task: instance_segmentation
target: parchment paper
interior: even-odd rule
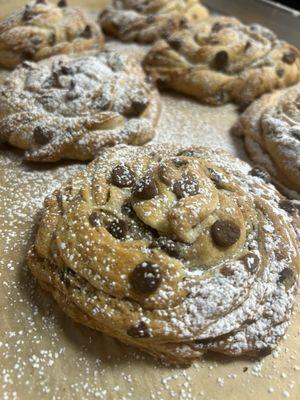
[[[176,399],[231,400],[300,399],[300,328],[300,314],[295,312],[292,325],[279,349],[262,361],[254,361],[243,359],[235,360],[211,354],[188,368],[177,368],[164,365],[138,351],[99,333],[74,323],[63,314],[51,298],[40,289],[27,269],[24,258],[34,233],[34,225],[44,197],[68,177],[86,165],[70,162],[51,165],[22,163],[22,153],[4,145],[0,149],[0,328],[0,398],[4,400],[18,399],[25,400],[48,399],[59,400],[80,399],[145,400]],[[231,153],[247,160],[240,139],[231,137],[228,131],[238,116],[233,105],[215,108],[203,106],[196,102],[178,95],[162,94],[163,108],[155,142],[171,141],[188,144],[194,143],[227,149]],[[0,17],[23,3],[19,0],[8,1],[0,0]],[[143,50],[136,45],[124,46],[113,42],[108,45],[121,51],[141,54]],[[97,11],[104,2],[87,0],[80,4]]]

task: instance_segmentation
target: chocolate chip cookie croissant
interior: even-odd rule
[[[35,242],[28,256],[29,267],[41,286],[50,292],[66,313],[76,321],[105,333],[160,358],[179,363],[189,363],[208,350],[233,355],[265,355],[275,347],[289,325],[299,271],[299,252],[296,235],[291,223],[291,218],[282,207],[285,201],[273,187],[251,173],[249,166],[223,152],[201,147],[186,148],[164,144],[139,148],[122,145],[106,150],[82,172],[46,199],[42,217],[38,224]]]
[[[151,43],[189,23],[192,23],[207,18],[208,14],[208,10],[200,4],[199,0],[114,0],[112,5],[106,8],[99,16],[99,22],[105,32],[124,41],[137,41],[143,43]]]
[[[15,12],[11,15],[0,22],[0,66],[6,68],[13,68],[25,60],[37,61],[58,54],[74,53],[102,47],[104,42],[104,37],[98,25],[77,8],[69,7],[66,0],[59,0],[57,6],[47,0],[37,0],[28,4],[20,10]]]
[[[244,25],[235,18],[227,17],[210,17],[177,32],[156,43],[146,56],[144,60],[144,66],[147,72],[160,82],[163,87],[170,88],[194,97],[207,104],[218,105],[231,101],[235,102],[244,107],[263,94],[277,88],[283,88],[298,82],[300,75],[300,55],[299,50],[285,42],[279,40],[273,32],[259,25]]]
[[[232,131],[236,134],[243,136],[246,150],[253,161],[268,171],[272,176],[274,180],[283,192],[290,197],[300,199],[300,83],[287,89],[276,91],[270,94],[266,94],[260,99],[254,102],[242,115]]]
[[[53,162],[62,159],[92,160],[102,148],[120,143],[141,145],[153,138],[160,111],[160,103],[158,91],[148,80],[139,63],[132,58],[109,51],[69,56],[56,56],[38,63],[26,62],[13,71],[0,88],[0,141],[25,150],[25,159],[29,161]]]

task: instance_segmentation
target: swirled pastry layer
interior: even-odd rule
[[[286,211],[285,201],[273,186],[251,173],[249,166],[223,152],[197,147],[187,149],[176,145],[146,146],[142,148],[121,145],[106,151],[82,172],[46,199],[43,215],[39,223],[34,245],[28,256],[29,267],[42,286],[51,293],[67,314],[77,321],[137,347],[158,357],[181,363],[188,363],[208,350],[234,355],[265,355],[274,348],[287,329],[293,305],[299,266],[299,251],[290,216]]]

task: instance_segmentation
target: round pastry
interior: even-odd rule
[[[127,0],[114,0],[112,5],[108,7],[100,14],[99,19],[100,24],[105,32],[124,41],[137,41],[141,43],[151,43],[164,36],[173,32],[189,23],[193,23],[208,17],[208,10],[200,4],[199,0]]]
[[[49,291],[67,314],[76,321],[112,336],[161,358],[180,363],[189,363],[208,350],[236,356],[242,355],[259,356],[272,351],[288,327],[298,279],[299,259],[296,234],[291,223],[293,217],[287,213],[286,201],[271,184],[252,174],[249,166],[221,151],[201,147],[185,148],[180,146],[165,144],[140,147],[120,146],[106,150],[82,172],[46,199],[43,214],[37,228],[37,236],[28,257],[29,267],[44,289]]]
[[[261,95],[276,88],[282,88],[297,82],[300,76],[300,55],[299,50],[285,42],[278,40],[274,33],[259,25],[254,24],[246,26],[234,18],[226,17],[212,17],[180,31],[176,32],[165,39],[157,42],[145,57],[144,62],[145,69],[164,86],[197,98],[206,104],[219,105],[231,101],[235,102],[244,107]]]
[[[286,195],[300,199],[300,83],[292,87],[265,95],[260,99],[254,102],[242,115],[233,130],[236,134],[244,136],[246,149],[251,159],[257,164],[269,172],[272,176],[275,182]]]
[[[14,13],[0,22],[0,66],[6,68],[13,68],[24,60],[32,60],[36,61],[45,58],[58,54],[62,54],[85,51],[90,49],[102,47],[104,41],[102,33],[98,25],[84,14],[81,10],[68,6],[66,0],[61,0],[55,5],[46,0],[38,0],[30,3],[20,10]]]
[[[0,142],[6,142],[25,151],[25,159],[31,161],[56,161],[64,158],[82,160],[92,159],[104,147],[122,143],[141,145],[153,138],[160,111],[159,93],[148,80],[141,67],[134,59],[111,52],[102,52],[94,54],[86,54],[79,56],[56,56],[38,63],[26,62],[19,66],[0,87]]]

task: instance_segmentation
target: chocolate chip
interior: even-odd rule
[[[22,18],[23,21],[27,21],[31,19],[33,16],[32,10],[30,6],[29,5],[25,5],[25,8],[23,13]]]
[[[60,67],[60,71],[59,69],[60,74],[65,75],[74,75],[74,71],[73,67],[69,66],[65,64],[61,64]],[[75,86],[75,82],[73,81],[71,81],[73,85]]]
[[[133,217],[135,215],[134,208],[133,210],[132,206],[130,202],[127,202],[123,204],[121,208],[122,213],[130,217]]]
[[[49,143],[53,136],[53,132],[52,132],[49,130],[47,130],[39,126],[37,126],[36,128],[35,126],[33,133],[33,137],[36,143],[42,145]]]
[[[240,228],[236,223],[231,220],[217,220],[211,227],[210,233],[211,231],[212,238],[215,244],[222,247],[229,247],[236,243],[239,239],[241,233]]]
[[[269,173],[265,170],[262,168],[258,166],[255,166],[249,173],[249,175],[258,177],[262,179],[265,183],[270,183],[271,181],[271,177]]]
[[[38,36],[36,36],[32,38],[31,42],[36,46],[42,43],[42,39]]]
[[[179,38],[173,37],[172,36],[168,39],[168,43],[173,49],[178,50],[180,49],[182,45],[182,42]]]
[[[126,222],[122,220],[118,219],[114,219],[109,225],[107,228],[108,232],[117,239],[123,239],[126,237],[128,230],[128,226]]]
[[[86,26],[83,31],[80,35],[80,37],[82,37],[86,39],[90,39],[92,36],[92,30],[90,25],[86,25]]]
[[[279,273],[279,277],[278,281],[284,285],[286,289],[290,289],[296,282],[296,277],[294,271],[290,268],[286,267]]]
[[[134,325],[128,328],[127,333],[130,336],[134,338],[146,338],[150,337],[150,333],[148,328],[146,324],[142,321],[135,325]]]
[[[132,193],[136,198],[143,200],[149,200],[159,194],[158,189],[156,184],[154,180],[150,177],[146,177],[135,185],[134,185]]]
[[[279,204],[280,208],[281,208],[284,210],[288,213],[292,215],[296,214],[297,210],[300,209],[300,205],[297,206],[296,202],[291,200],[281,200]]]
[[[268,347],[265,347],[259,350],[258,352],[258,356],[261,357],[265,357],[271,354],[273,350],[270,346],[266,346]]]
[[[148,294],[155,292],[158,288],[160,284],[162,279],[160,269],[158,265],[147,262],[143,262],[135,267],[135,268],[131,273],[129,277],[130,284],[134,290],[141,293]]]
[[[283,69],[278,69],[277,68],[276,73],[279,78],[282,78],[284,76],[285,70]]]
[[[244,367],[243,370],[243,372],[247,372],[248,371],[248,367]]]
[[[222,50],[217,53],[216,54],[214,60],[214,67],[218,70],[224,70],[228,64],[229,58],[228,53],[224,50]]]
[[[172,159],[173,164],[177,167],[180,167],[188,164],[189,163],[188,160],[181,159],[179,158],[174,158],[176,159]]]
[[[247,51],[251,46],[252,48],[252,45],[250,41],[247,41],[244,48],[244,52],[248,52]]]
[[[173,191],[179,200],[186,197],[193,196],[199,193],[199,186],[197,182],[191,176],[190,178],[186,177],[181,179],[177,181],[173,184]]]
[[[282,61],[287,64],[292,65],[296,60],[296,56],[294,52],[290,51],[288,52],[286,52],[283,54]]]
[[[212,168],[208,167],[207,169],[209,173],[210,178],[216,185],[219,188],[222,183],[222,177],[223,177],[221,173]]]
[[[134,174],[133,173],[130,168],[125,165],[120,164],[113,168],[111,175],[111,180],[112,184],[118,187],[122,188],[126,187],[130,187],[134,184],[135,180]]]
[[[243,259],[243,261],[247,270],[252,274],[256,272],[257,272],[259,265],[259,259],[257,255],[253,253],[248,253]]]
[[[67,1],[65,0],[59,0],[59,2],[57,4],[58,7],[62,8],[67,7]]]
[[[145,98],[138,100],[133,100],[129,109],[127,110],[126,115],[132,117],[140,116],[146,109],[149,103],[148,99],[145,96]]]
[[[221,268],[220,273],[225,276],[227,277],[235,275],[234,274],[234,270],[232,270],[229,266],[225,266]]]
[[[184,150],[180,152],[176,155],[179,156],[193,157],[195,153],[193,150]]]
[[[169,255],[172,257],[174,257],[178,258],[179,256],[179,247],[177,243],[165,237],[161,237],[156,241],[156,245],[163,250]]]
[[[223,29],[224,25],[220,24],[222,23],[216,22],[212,27],[211,31],[212,33],[216,33]]]
[[[98,212],[92,212],[89,217],[89,222],[92,227],[96,227],[100,226],[100,221],[101,223],[100,219],[99,214]]]
[[[51,46],[55,45],[56,41],[56,37],[55,33],[50,33],[48,40],[48,44]]]

